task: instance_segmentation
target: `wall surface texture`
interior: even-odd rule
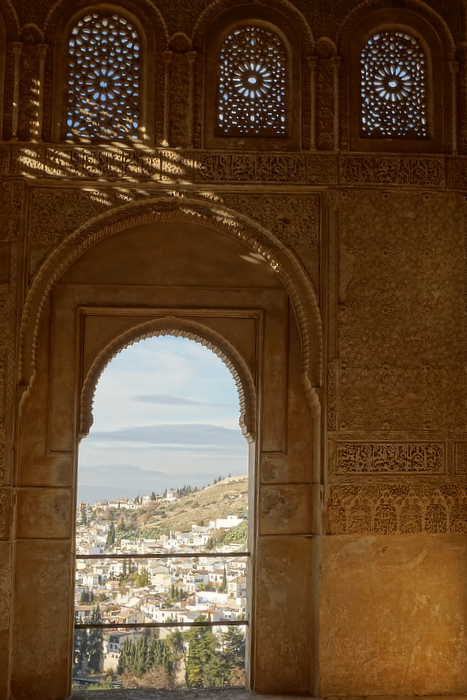
[[[213,0],[119,0],[101,5],[81,0],[3,0],[0,9],[0,697],[9,700],[65,700],[70,691],[73,626],[73,551],[78,439],[90,430],[93,389],[106,363],[127,344],[150,335],[177,333],[204,343],[223,358],[239,386],[242,428],[251,446],[251,553],[249,688],[260,693],[335,696],[432,695],[467,694],[467,242],[467,11],[463,0]],[[70,84],[68,38],[74,25],[92,12],[99,16],[113,11],[132,24],[140,39],[139,92],[133,79],[134,138],[121,138],[107,113],[86,119]],[[250,25],[279,36],[284,64],[282,107],[273,106],[254,134],[248,125],[226,133],[218,119],[220,47],[232,30]],[[396,43],[413,39],[425,58],[420,129],[399,133],[415,71],[412,49],[404,49],[410,76],[389,79],[387,57],[377,64],[383,97],[397,116],[370,136],[364,129],[360,55],[369,38],[387,32]],[[73,119],[66,107],[75,97]],[[239,112],[244,103],[233,93]]]

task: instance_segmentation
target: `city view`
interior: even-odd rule
[[[194,688],[245,684],[245,626],[222,626],[227,621],[244,621],[247,613],[247,557],[235,555],[247,550],[247,495],[248,481],[246,477],[219,477],[215,484],[199,489],[190,487],[118,501],[102,501],[91,506],[81,503],[77,512],[77,561],[75,585],[75,620],[78,624],[103,623],[110,629],[75,629],[73,684],[78,687],[93,685],[116,687]],[[153,622],[174,624],[166,628],[126,628],[121,625]],[[210,627],[184,627],[179,624],[205,621],[221,624]],[[150,558],[150,554],[168,554],[170,558]],[[181,528],[174,529],[178,518]],[[194,555],[180,557],[180,553]]]
[[[96,392],[93,430],[80,447],[80,464],[76,518],[75,621],[72,678],[75,694],[88,689],[134,688],[188,689],[244,685],[247,608],[248,542],[248,478],[245,474],[247,445],[238,428],[238,408],[236,392],[230,373],[219,359],[185,338],[152,338],[125,350],[106,370]],[[179,385],[163,386],[164,365],[174,361],[173,354],[180,362]],[[148,365],[161,394],[142,394],[149,380],[141,376]],[[201,380],[204,386],[202,401],[193,398]],[[227,475],[212,471],[220,464],[228,466]],[[110,463],[91,464],[93,460],[101,460],[103,452]],[[123,388],[128,387],[128,399],[122,402]],[[131,362],[130,351],[136,352],[137,362]],[[119,412],[113,409],[119,396]],[[139,412],[142,403],[147,413]],[[157,470],[148,466],[156,462]]]

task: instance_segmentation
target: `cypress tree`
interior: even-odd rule
[[[89,658],[89,668],[93,671],[97,672],[100,670],[103,652],[103,634],[102,629],[91,629],[89,632],[88,642]],[[102,618],[99,605],[97,605],[92,614],[91,619],[91,623],[102,623]]]

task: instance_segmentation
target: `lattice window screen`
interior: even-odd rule
[[[361,131],[363,136],[376,137],[418,138],[427,136],[426,71],[426,60],[424,51],[417,40],[405,32],[383,31],[370,38],[361,52]]]
[[[133,139],[138,138],[140,69],[139,64],[140,46],[138,34],[127,19],[116,14],[95,12],[79,20],[73,29],[69,41],[68,93],[66,136],[71,137],[116,139]]]
[[[254,136],[285,136],[287,131],[286,116],[286,50],[281,40],[276,33],[259,26],[247,26],[236,30],[229,34],[222,46],[220,54],[220,71],[217,118],[218,132],[223,135]]]

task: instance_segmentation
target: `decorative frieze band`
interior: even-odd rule
[[[439,474],[444,472],[445,463],[444,454],[444,445],[440,443],[426,442],[428,443],[387,443],[383,444],[365,443],[361,444],[345,443],[338,443],[336,451],[336,475],[396,473],[405,474]]]
[[[430,186],[445,186],[445,166],[444,159],[440,157],[363,156],[347,156],[340,159],[340,184],[372,184]]]
[[[423,156],[347,155],[339,156],[327,153],[281,152],[273,153],[251,152],[177,150],[119,147],[56,145],[5,145],[0,148],[0,176],[15,176],[95,179],[99,178],[144,181],[170,181],[200,183],[240,183],[339,184],[374,184],[431,187],[445,187],[446,159],[440,156]],[[467,172],[467,168],[462,158],[455,162],[450,158],[449,173]]]
[[[429,485],[410,486],[402,484],[392,485],[378,485],[362,487],[347,484],[331,487],[326,506],[327,534],[334,535],[342,534],[355,535],[379,534],[379,535],[424,533],[429,534],[467,533],[467,487],[456,484],[447,484],[436,487]]]

